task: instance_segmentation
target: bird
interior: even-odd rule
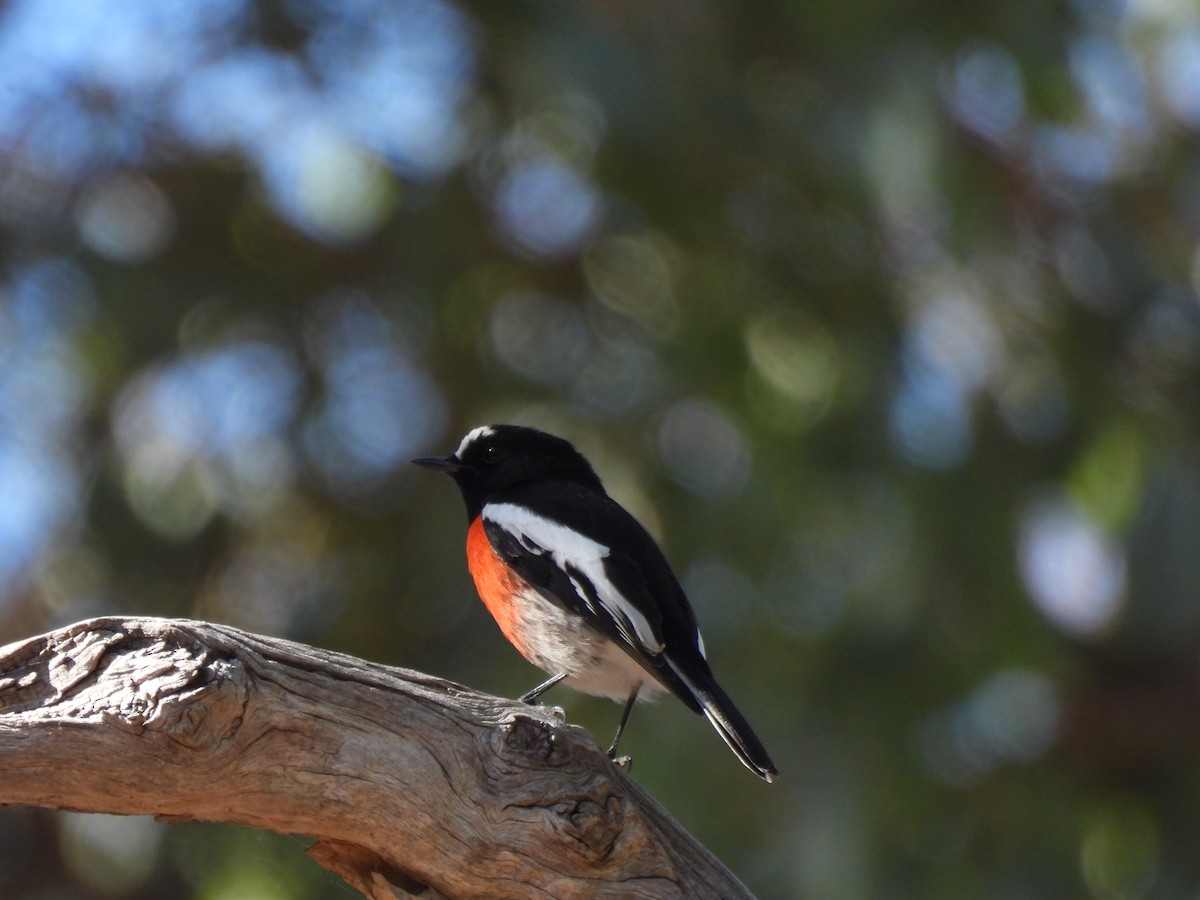
[[[617,750],[635,702],[668,692],[708,720],[740,761],[767,783],[779,773],[760,740],[713,675],[692,607],[658,544],[636,518],[609,496],[594,468],[568,440],[537,429],[513,424],[493,424],[470,429],[450,456],[413,458],[413,464],[451,476],[462,494],[469,520],[465,554],[478,594],[502,632],[527,661],[552,676],[519,698],[531,704],[559,682],[584,693],[625,703],[608,756],[617,761]]]

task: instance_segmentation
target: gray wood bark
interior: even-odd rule
[[[744,886],[597,747],[584,730],[559,721],[549,710],[489,696],[430,676],[206,622],[132,617],[92,619],[0,648],[0,804],[235,823],[316,838],[308,854],[372,898],[665,897],[750,897]]]

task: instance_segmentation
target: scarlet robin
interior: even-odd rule
[[[570,442],[535,429],[512,425],[489,425],[470,430],[451,456],[413,459],[414,463],[451,476],[460,488],[468,512],[467,559],[478,593],[506,637],[527,660],[553,676],[520,698],[531,703],[560,681],[582,692],[626,702],[609,754],[613,758],[635,701],[669,690],[697,713],[703,713],[742,763],[769,783],[778,771],[750,726],[712,675],[692,607],[657,543],[631,514],[609,497],[592,466]]]

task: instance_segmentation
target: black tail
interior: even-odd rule
[[[714,680],[704,689],[697,689],[695,694],[701,705],[705,715],[719,734],[743,764],[769,783],[774,780],[778,770],[748,723],[730,699]]]
[[[778,771],[762,744],[733,702],[717,683],[705,664],[702,673],[697,673],[697,677],[690,677],[674,660],[667,658],[670,670],[678,679],[672,689],[694,708],[705,715],[721,737],[745,766],[769,783],[773,781]]]

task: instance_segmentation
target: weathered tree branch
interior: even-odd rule
[[[547,710],[488,696],[436,678],[219,625],[185,620],[116,617],[91,620],[0,648],[0,804],[227,822],[316,837],[309,854],[370,897],[748,897],[746,889],[645,792],[607,759],[584,730],[560,722]]]

